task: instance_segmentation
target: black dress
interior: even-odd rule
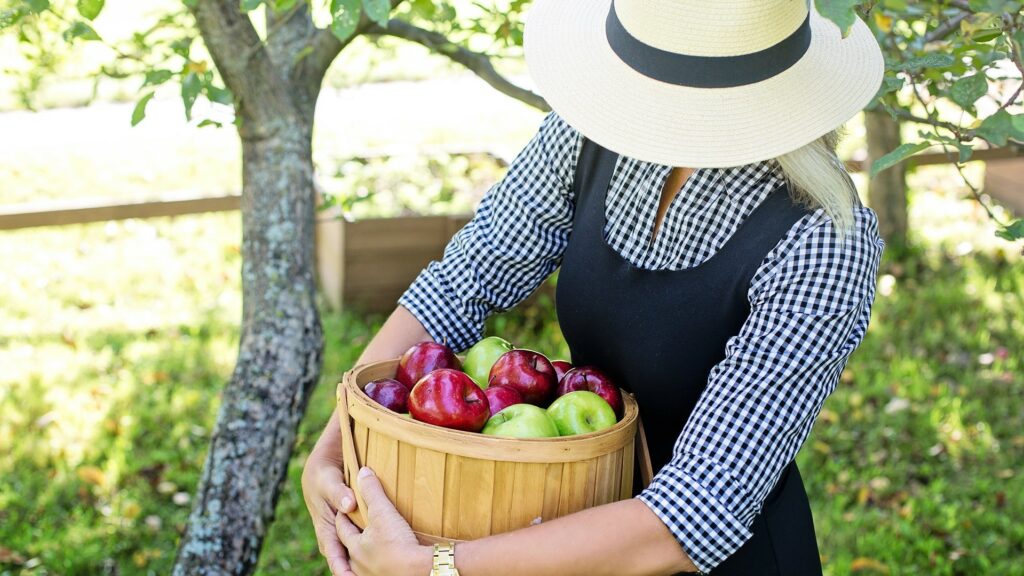
[[[808,210],[791,202],[786,185],[771,192],[717,253],[698,266],[680,270],[647,270],[636,267],[610,248],[603,238],[605,199],[618,155],[584,137],[574,182],[576,204],[573,226],[557,281],[556,304],[559,323],[571,352],[572,364],[598,366],[637,397],[655,472],[671,460],[673,446],[705,386],[712,367],[725,357],[726,340],[737,333],[750,312],[747,293],[753,274],[768,253]],[[795,461],[787,465],[750,528],[754,535],[710,573],[716,576],[817,576],[822,572],[809,504]]]

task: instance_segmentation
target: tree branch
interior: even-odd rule
[[[971,14],[970,12],[960,12],[948,20],[942,23],[924,37],[923,42],[926,45],[932,42],[944,39],[955,31],[959,30],[960,24],[964,19],[968,18]]]
[[[265,8],[267,31],[265,45],[282,81],[288,82],[292,88],[292,97],[300,107],[300,112],[307,123],[311,125],[320,86],[320,78],[308,83],[302,74],[303,70],[301,63],[304,52],[314,39],[317,29],[313,22],[308,3],[299,1],[291,9],[278,13],[269,4]]]
[[[191,9],[202,37],[226,85],[235,96],[236,112],[243,121],[239,128],[241,136],[267,137],[267,134],[254,135],[250,130],[261,129],[275,129],[292,120],[298,120],[286,85],[282,82],[268,53],[247,15],[240,11],[237,0],[198,0]]]
[[[390,35],[418,43],[437,53],[441,54],[462,65],[470,70],[500,92],[545,112],[551,111],[550,107],[542,97],[527,89],[517,86],[501,75],[494,67],[489,56],[470,50],[452,42],[444,34],[420,28],[401,19],[391,19],[386,29],[374,24],[365,33],[375,35]]]
[[[329,27],[317,30],[312,39],[309,53],[303,57],[297,73],[306,82],[314,82],[319,85],[331,64],[337,56],[349,43],[368,29],[371,25],[375,25],[363,10],[354,33],[343,41],[333,34]],[[390,0],[391,10],[395,9],[404,0]]]
[[[960,127],[952,123],[938,120],[934,120],[918,116],[903,108],[894,108],[886,106],[885,108],[886,112],[894,114],[897,118],[920,124],[925,124],[944,128],[954,133],[958,134],[963,131]]]

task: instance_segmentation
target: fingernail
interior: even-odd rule
[[[363,466],[360,470],[358,474],[358,477],[362,478],[366,478],[372,476],[373,474],[372,470],[368,467]]]
[[[346,510],[351,507],[352,502],[351,498],[350,498],[346,496],[341,501],[341,507]]]

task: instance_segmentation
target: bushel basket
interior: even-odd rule
[[[355,488],[357,472],[362,465],[370,466],[380,478],[385,491],[422,542],[473,539],[521,528],[591,507],[632,497],[635,443],[639,410],[632,395],[624,392],[624,415],[613,427],[587,434],[539,439],[513,439],[449,429],[413,420],[391,411],[371,400],[362,390],[372,380],[394,377],[398,359],[360,365],[347,372],[336,390],[343,446],[344,476],[347,484]],[[359,527],[365,527],[364,506],[357,489],[358,509],[349,516]]]

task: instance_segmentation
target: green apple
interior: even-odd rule
[[[489,419],[482,430],[483,434],[521,438],[538,438],[559,436],[559,431],[555,423],[544,409],[530,404],[514,404],[503,409]]]
[[[481,340],[467,350],[463,364],[463,370],[483,389],[488,388],[488,378],[491,368],[500,356],[514,348],[511,343],[497,336],[491,336]]]
[[[617,419],[614,411],[607,401],[594,392],[580,390],[565,394],[557,398],[546,410],[557,426],[559,434],[563,436],[588,433],[604,429],[615,425]]]

